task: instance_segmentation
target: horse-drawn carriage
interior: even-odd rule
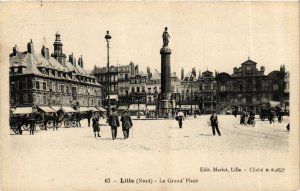
[[[260,118],[263,122],[266,119],[268,119],[270,114],[270,110],[278,110],[276,109],[280,108],[280,102],[274,101],[264,101],[260,103],[260,108],[259,106],[260,114]]]
[[[94,111],[95,112],[100,111],[96,109],[91,107],[85,107],[79,108],[79,111],[74,110],[72,107],[50,106],[52,107],[44,106],[38,106],[34,107],[19,107],[11,110],[10,117],[10,126],[13,131],[17,134],[24,130],[29,130],[30,126],[30,121],[34,119],[36,127],[38,127],[42,130],[50,129],[56,127],[61,127],[63,123],[65,128],[73,127],[77,127],[77,122],[83,119],[91,118]]]
[[[40,107],[19,107],[12,110],[10,116],[10,126],[13,131],[17,134],[18,134],[22,131],[27,130],[29,130],[30,126],[30,121],[34,119],[36,127],[38,127],[42,130],[53,128],[54,126],[61,127],[62,123],[64,123],[66,127],[68,127],[74,122],[68,118],[68,116],[65,112],[61,107],[55,109],[51,107],[42,106]],[[76,112],[74,109],[72,112]]]
[[[11,112],[10,117],[10,121],[9,121],[11,129],[17,134],[18,134],[22,131],[27,130],[29,130],[30,126],[30,122],[33,118],[34,119],[36,126],[40,128],[42,130],[44,130],[46,126],[45,125],[44,119],[41,113],[35,110],[34,110],[30,107],[25,107],[21,108],[17,108],[12,111]]]

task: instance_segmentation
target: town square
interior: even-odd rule
[[[16,3],[19,7],[6,2],[0,6],[1,89],[1,137],[0,190],[73,190],[243,190],[247,191],[290,190],[296,189],[299,178],[299,119],[299,95],[298,46],[299,28],[294,27],[299,18],[296,3],[269,3],[261,4],[252,2],[232,3],[134,2],[40,2]]]

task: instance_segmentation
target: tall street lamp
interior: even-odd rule
[[[109,47],[110,39],[112,38],[109,33],[109,31],[107,31],[107,35],[106,33],[105,37],[107,44],[107,67],[108,73],[107,71],[108,77],[108,114],[110,114],[110,71],[109,56]]]
[[[193,105],[192,100],[193,100],[192,97],[193,96],[192,93],[193,95],[192,88],[193,79],[194,79],[192,75],[190,77],[190,87],[191,91],[190,89],[191,93],[190,97],[191,111],[191,115],[193,113],[192,106]]]

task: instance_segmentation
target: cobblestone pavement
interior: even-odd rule
[[[82,121],[82,128],[60,128],[56,131],[49,129],[45,131],[37,130],[35,136],[29,135],[29,131],[24,131],[23,136],[11,134],[8,139],[7,156],[4,165],[8,172],[14,174],[13,178],[5,180],[6,184],[20,190],[69,190],[102,190],[108,187],[103,187],[105,178],[111,178],[114,182],[123,177],[143,178],[176,177],[197,177],[202,184],[188,185],[190,189],[205,188],[206,185],[217,189],[221,184],[224,189],[239,189],[247,185],[250,190],[264,188],[270,181],[272,188],[287,180],[282,177],[279,182],[269,177],[256,174],[246,174],[249,178],[243,185],[233,180],[245,174],[229,174],[225,177],[221,174],[199,173],[200,167],[237,167],[246,169],[252,167],[275,167],[288,168],[289,146],[289,132],[285,129],[290,119],[285,116],[282,123],[271,124],[267,121],[261,121],[257,119],[254,127],[239,124],[239,119],[232,116],[219,116],[219,125],[222,136],[212,136],[212,131],[208,123],[209,115],[195,118],[188,118],[183,121],[183,128],[179,129],[176,120],[133,120],[134,125],[130,132],[129,139],[124,140],[120,126],[118,130],[117,140],[112,141],[110,127],[102,122],[100,138],[95,138],[91,127],[87,127],[87,120]],[[172,185],[166,185],[165,189],[180,190],[187,188],[181,185]],[[160,189],[165,187],[158,183],[140,188],[155,189]],[[212,185],[207,182],[208,178],[220,178],[218,184]],[[111,188],[118,189],[119,183],[110,183]],[[123,189],[133,189],[132,185],[128,184]],[[267,184],[258,185],[259,178]]]

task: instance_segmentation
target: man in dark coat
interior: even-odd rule
[[[88,111],[87,116],[88,123],[88,127],[90,127],[90,123],[92,116],[92,111]]]
[[[124,139],[127,139],[129,136],[129,131],[130,129],[133,125],[132,120],[129,114],[128,115],[128,111],[124,111],[123,115],[121,116],[122,128],[124,136]]]
[[[58,130],[58,116],[56,112],[54,112],[53,117],[53,130]]]
[[[217,115],[215,110],[214,109],[213,113],[210,118],[212,128],[213,134],[214,137],[215,135],[215,129],[220,137],[221,135],[221,134],[218,127],[218,120]]]
[[[275,112],[273,109],[270,109],[269,114],[269,120],[271,125],[273,121],[274,124],[274,120]]]
[[[79,112],[77,113],[76,114],[76,127],[81,127],[81,122],[80,124],[81,118],[81,113]]]
[[[100,137],[101,137],[99,133],[100,131],[99,120],[98,116],[94,116],[92,119],[92,123],[94,135],[96,137],[96,132],[98,135],[97,136]]]
[[[278,122],[281,123],[282,119],[282,112],[281,108],[278,107],[276,110],[276,115],[278,118]]]
[[[178,112],[176,117],[174,118],[178,121],[179,127],[180,128],[182,128],[184,114],[181,110],[180,112]]]
[[[247,124],[245,122],[246,116],[246,112],[244,111],[242,111],[240,118],[240,124]]]
[[[112,138],[113,140],[116,139],[117,135],[117,127],[119,127],[119,120],[118,116],[115,111],[114,107],[112,110],[112,112],[109,117],[109,125],[111,126]]]
[[[19,115],[17,118],[17,125],[19,132],[20,135],[22,135],[22,117]]]
[[[255,126],[253,125],[255,125],[255,120],[254,122],[255,118],[255,114],[254,110],[251,110],[249,116],[247,123],[247,124]]]
[[[35,120],[32,115],[29,120],[30,130],[30,135],[34,135],[35,125]]]

